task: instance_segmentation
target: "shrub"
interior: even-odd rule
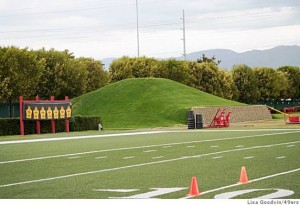
[[[75,116],[70,119],[70,131],[79,131],[94,130],[98,130],[98,124],[102,123],[101,121],[101,117],[99,116],[92,116],[94,117],[86,116]],[[20,126],[19,118],[14,118],[10,119],[0,119],[0,136],[9,135],[18,135],[20,134],[20,130],[19,126]],[[24,124],[25,128],[24,129],[25,135],[30,134],[35,134],[36,132],[36,122],[34,121],[25,121]],[[41,121],[41,133],[51,133],[51,121]],[[65,130],[65,121],[63,120],[56,120],[55,123],[56,132],[64,132]]]

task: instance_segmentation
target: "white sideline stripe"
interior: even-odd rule
[[[219,159],[224,157],[222,156],[215,156],[217,157],[212,157],[212,159]]]
[[[249,157],[244,157],[244,159],[251,159],[255,157],[253,156],[247,156]]]
[[[281,157],[276,157],[276,159],[283,159],[287,157],[285,156],[279,156]]]
[[[144,150],[146,151],[142,151],[146,153],[151,152],[156,152],[158,150]]]
[[[19,182],[8,184],[0,185],[0,188],[14,186],[18,185],[29,184],[38,182],[49,181],[59,179],[68,178],[77,176],[81,176],[91,174],[106,172],[109,172],[119,170],[144,166],[158,164],[176,161],[189,159],[196,158],[213,155],[239,151],[248,150],[254,149],[265,148],[264,146],[253,146],[255,147],[242,148],[230,150],[221,151],[212,153],[201,154],[199,155],[189,156],[171,159],[164,160],[152,162],[138,164],[112,168],[105,169],[79,173],[66,175],[59,176],[55,177],[45,178],[34,180]],[[277,144],[273,144],[270,146],[278,146],[291,144],[300,143],[300,141],[296,141],[294,142],[283,143]]]
[[[275,174],[259,178],[251,180],[248,181],[250,182],[254,182],[263,180],[271,178],[282,175],[289,174],[295,172],[300,171],[300,168],[295,169],[291,170],[288,171]],[[221,187],[214,189],[202,192],[200,196],[206,194],[218,191],[229,188],[237,186],[244,185],[240,183],[234,183],[236,184],[232,184],[227,186]],[[182,199],[194,198],[192,197],[194,196],[188,196],[181,198]]]
[[[130,156],[126,157],[123,157],[123,159],[131,159],[136,157],[134,156]]]
[[[294,147],[296,145],[287,145],[289,146],[285,146],[288,147]]]
[[[168,133],[173,131],[149,131],[147,132],[142,132],[124,133],[111,134],[95,135],[82,136],[68,137],[54,138],[50,138],[36,139],[22,140],[6,141],[0,142],[0,145],[7,144],[14,144],[25,143],[44,142],[54,141],[71,140],[83,139],[96,138],[114,137],[117,136],[127,136],[142,135],[153,134]]]
[[[297,132],[287,132],[273,133],[254,135],[237,137],[229,138],[212,139],[206,140],[201,140],[185,142],[170,143],[166,144],[150,145],[134,147],[117,148],[104,150],[99,150],[83,152],[78,153],[66,154],[49,156],[32,158],[4,161],[0,162],[0,164],[12,163],[28,161],[41,160],[55,158],[70,156],[79,155],[90,154],[104,152],[117,151],[135,149],[148,148],[164,146],[162,147],[165,148],[172,147],[169,145],[177,145],[186,144],[197,143],[206,142],[223,141],[228,140],[243,139],[257,137],[267,136],[278,135],[291,134],[300,132],[300,131],[295,131]]]
[[[171,131],[171,130],[152,131],[124,133],[108,134],[96,135],[78,136],[74,136],[55,138],[32,139],[24,140],[14,140],[4,141],[0,142],[0,145],[11,144],[27,143],[44,142],[54,141],[71,140],[85,139],[94,138],[103,138],[108,137],[123,136],[127,136],[144,135],[151,134],[172,133],[187,133],[192,132],[190,133],[199,132],[255,132],[260,131],[258,132],[269,131],[289,131],[300,132],[300,129],[261,129],[241,130],[228,130],[220,129],[222,130],[217,130],[211,129],[213,130],[175,130]]]

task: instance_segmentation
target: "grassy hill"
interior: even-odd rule
[[[168,79],[146,78],[142,79],[129,79],[114,83],[92,92],[86,94],[72,100],[73,104],[74,115],[99,115],[102,117],[104,128],[144,128],[165,126],[169,126],[179,124],[186,124],[187,110],[192,107],[198,106],[237,105],[242,105],[239,103],[214,96],[190,87]]]

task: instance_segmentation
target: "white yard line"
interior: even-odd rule
[[[224,157],[222,156],[215,156],[217,157],[212,157],[212,159],[219,159]]]
[[[249,156],[247,157],[242,158],[244,159],[251,159],[255,157],[253,156]]]
[[[166,148],[171,146],[172,145],[178,145],[196,143],[208,142],[221,141],[229,140],[242,139],[250,138],[267,136],[280,135],[296,133],[300,132],[300,131],[295,131],[297,132],[286,132],[274,133],[264,134],[245,136],[238,137],[224,138],[216,139],[202,140],[183,142],[172,143],[164,144],[151,145],[132,147],[118,148],[103,150],[98,150],[83,152],[67,154],[56,155],[41,157],[30,158],[24,159],[12,160],[4,161],[0,161],[0,164],[15,163],[20,162],[31,161],[48,159],[55,158],[71,156],[98,153],[104,152],[117,151],[135,149],[148,148],[157,147],[161,147]]]
[[[218,148],[220,146],[217,145],[213,145],[215,146],[209,146],[212,148]]]
[[[142,152],[148,153],[151,152],[156,152],[158,150],[146,150]]]
[[[125,157],[121,158],[126,160],[127,159],[132,159],[136,157],[134,156],[127,156],[129,157]]]
[[[295,172],[300,171],[300,168],[298,168],[296,169],[291,170],[284,172],[278,173],[271,175],[270,175],[263,177],[251,180],[248,181],[250,182],[254,182],[263,180],[279,176],[292,173]],[[242,185],[244,184],[238,183],[234,183],[236,184],[232,184],[227,186],[221,187],[214,189],[202,192],[201,192],[200,196],[206,194],[222,190],[233,187]],[[193,198],[193,196],[188,196],[181,198],[184,199]]]
[[[33,143],[38,142],[61,141],[64,140],[77,140],[81,139],[98,138],[112,137],[121,136],[125,136],[146,135],[152,134],[171,133],[175,133],[204,132],[255,132],[260,131],[258,132],[271,131],[287,131],[300,132],[300,129],[261,129],[241,130],[232,130],[228,129],[228,130],[223,129],[219,130],[209,129],[205,129],[203,130],[170,130],[150,131],[138,132],[124,133],[108,134],[96,135],[78,136],[74,136],[54,138],[33,139],[23,140],[14,140],[4,141],[0,142],[0,145],[11,144]]]
[[[276,157],[276,159],[283,159],[287,157],[285,156],[278,156],[280,157]]]
[[[71,157],[68,157],[68,159],[77,159],[81,157],[79,156],[75,156]]]
[[[108,137],[125,136],[129,136],[142,135],[155,134],[168,133],[173,131],[149,131],[147,132],[141,132],[123,133],[111,134],[95,135],[81,136],[69,137],[51,138],[36,139],[22,140],[4,141],[0,142],[0,145],[9,144],[17,144],[26,143],[45,142],[53,141],[72,140],[84,139],[95,138],[103,138]]]
[[[199,155],[189,156],[177,158],[170,159],[152,162],[137,164],[120,167],[111,168],[86,172],[76,173],[77,174],[64,175],[55,177],[45,178],[34,180],[26,181],[0,185],[0,188],[15,186],[20,185],[29,184],[46,181],[50,181],[58,179],[68,178],[73,177],[86,175],[98,173],[115,171],[125,169],[139,167],[150,165],[159,164],[168,162],[172,162],[176,161],[189,159],[202,157],[205,156],[209,156],[213,155],[226,153],[235,152],[246,150],[256,149],[263,148],[267,148],[264,146],[253,146],[255,147],[242,148],[230,150],[221,151],[212,153],[201,154]],[[300,143],[300,141],[294,141],[296,142],[292,142],[276,144],[269,145],[267,145],[271,147],[285,145],[291,144]]]

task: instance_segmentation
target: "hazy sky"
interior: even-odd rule
[[[182,16],[185,9],[186,39],[186,52],[189,53],[197,51],[218,48],[231,49],[238,52],[256,49],[266,49],[281,45],[300,45],[300,0],[138,0],[139,18],[140,56],[157,57],[174,57],[181,56],[183,52],[183,23]],[[125,55],[137,57],[136,0],[0,0],[0,46],[7,46],[14,45],[20,47],[28,47],[34,49],[39,49],[43,47],[47,49],[54,48],[58,50],[68,49],[78,57],[82,56],[100,59],[108,57],[119,57]]]

